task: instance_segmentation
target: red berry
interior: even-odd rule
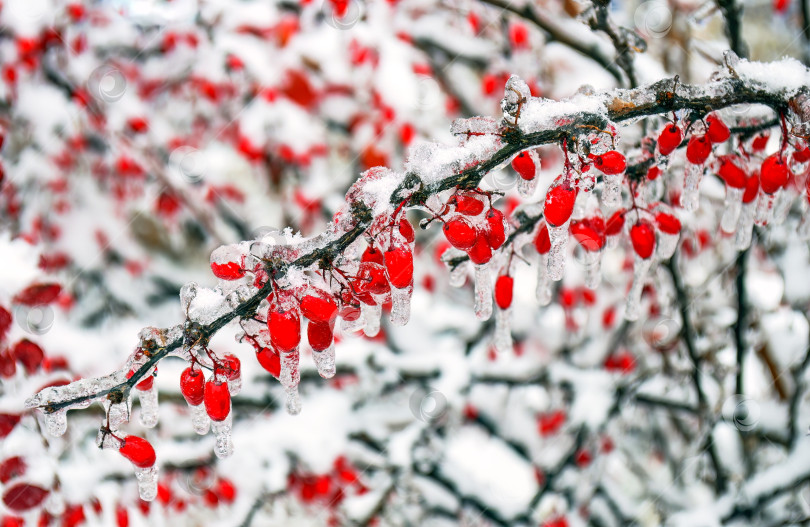
[[[496,76],[490,73],[485,73],[482,78],[482,90],[485,95],[491,95],[495,93],[497,89],[497,84],[498,80]]]
[[[4,340],[9,329],[10,329],[12,321],[12,316],[10,312],[6,309],[0,305],[0,341]]]
[[[499,209],[491,208],[486,215],[486,219],[488,227],[486,234],[488,241],[493,250],[496,250],[502,246],[505,241],[504,215]]]
[[[116,505],[116,523],[117,527],[129,527],[129,522],[128,511],[125,507],[120,504]]]
[[[611,236],[618,235],[621,231],[624,226],[625,220],[625,215],[626,211],[623,209],[619,209],[613,213],[606,223],[605,230],[605,236]]]
[[[789,171],[787,165],[782,158],[780,153],[775,153],[764,160],[761,166],[760,173],[760,184],[763,191],[768,194],[772,194],[786,185],[789,177]]]
[[[154,449],[148,441],[139,437],[130,435],[125,437],[119,450],[122,455],[136,466],[142,468],[147,468],[155,465],[156,457]]]
[[[729,139],[730,135],[730,130],[722,120],[715,114],[711,114],[706,117],[707,128],[706,135],[712,143],[722,143]]]
[[[474,264],[481,265],[490,261],[492,257],[492,250],[486,235],[483,233],[479,233],[475,243],[471,248],[466,251],[470,259]]]
[[[3,495],[3,503],[10,509],[14,511],[25,511],[36,507],[42,503],[48,495],[49,491],[39,486],[23,483],[19,483],[6,489]]]
[[[511,276],[506,275],[502,275],[497,278],[495,285],[495,301],[500,309],[505,310],[509,308],[512,304],[514,280]]]
[[[203,403],[204,395],[204,391],[205,377],[199,369],[195,371],[192,367],[188,367],[182,372],[180,380],[180,385],[181,393],[189,405],[193,406],[197,406]]]
[[[581,449],[575,453],[575,462],[578,467],[583,468],[588,466],[592,461],[592,455],[587,449]]]
[[[0,351],[0,377],[7,378],[11,378],[15,376],[17,371],[15,359],[11,355],[10,351]]]
[[[150,374],[145,377],[136,384],[136,389],[143,391],[148,391],[152,389],[154,381],[154,377]],[[135,370],[130,370],[127,375],[128,380],[135,374]]]
[[[27,339],[23,339],[16,344],[10,354],[14,359],[22,364],[28,374],[33,374],[40,367],[44,357],[44,354],[40,346]]]
[[[598,251],[602,249],[605,241],[605,222],[601,216],[595,216],[572,222],[570,227],[570,231],[572,235],[586,251]]]
[[[239,359],[235,355],[231,354],[226,354],[222,359],[224,371],[228,380],[236,380],[240,378],[241,374],[241,363]]]
[[[769,132],[764,132],[759,135],[755,137],[752,141],[751,147],[754,152],[759,152],[765,149],[769,140],[770,136]]]
[[[236,495],[236,491],[235,487],[231,481],[224,478],[220,478],[216,484],[215,491],[217,495],[220,499],[226,503],[230,503],[234,501]]]
[[[661,168],[656,165],[652,165],[648,170],[646,176],[648,180],[653,181],[657,179],[657,178],[661,176],[662,172]]]
[[[213,378],[206,382],[204,392],[204,402],[206,411],[209,417],[214,421],[224,421],[230,412],[230,394],[227,383],[221,382]]]
[[[19,415],[4,413],[0,413],[0,439],[4,438],[10,434],[14,428],[20,421],[21,417]]]
[[[241,266],[241,265],[234,262],[220,263],[211,262],[211,267],[212,273],[218,278],[225,280],[236,280],[245,276],[245,271]]]
[[[307,336],[309,344],[314,351],[322,351],[328,348],[332,344],[333,336],[333,325],[329,322],[318,322],[310,321],[307,327]]]
[[[756,174],[749,177],[746,183],[742,201],[745,203],[751,203],[757,197],[759,189],[759,178]]]
[[[810,160],[810,147],[798,145],[793,153],[793,160],[797,163],[804,163]]]
[[[509,25],[509,38],[513,48],[519,49],[529,47],[528,39],[529,39],[527,26],[520,22],[514,22]]]
[[[656,213],[655,220],[656,224],[659,230],[669,235],[679,234],[681,229],[681,223],[677,217],[671,214],[663,212]]]
[[[26,471],[27,466],[23,458],[19,456],[14,456],[0,463],[0,480],[4,485],[12,479],[24,475]]]
[[[693,135],[690,139],[687,146],[686,155],[690,163],[697,165],[702,165],[708,158],[712,150],[711,142],[707,139],[705,135]]]
[[[727,155],[719,157],[720,165],[717,172],[729,187],[736,188],[744,188],[748,178],[744,170],[735,162],[738,158],[733,155]]]
[[[601,155],[595,157],[594,164],[597,168],[605,174],[610,175],[620,174],[624,172],[626,168],[626,159],[624,155],[617,151],[613,150]]]
[[[569,219],[572,213],[576,199],[576,190],[564,183],[556,186],[549,189],[545,199],[544,212],[546,221],[552,226],[561,226]]]
[[[361,258],[361,262],[372,262],[383,266],[383,256],[382,251],[378,250],[372,246],[368,246],[364,252]]]
[[[390,288],[385,272],[385,268],[383,265],[370,262],[363,262],[360,265],[356,283],[356,288],[359,293],[372,294],[384,294],[388,292]]]
[[[269,348],[263,348],[256,353],[257,360],[262,367],[263,368],[277,378],[280,376],[280,356],[271,349]]]
[[[409,221],[403,216],[399,222],[399,232],[405,239],[409,243],[413,243],[415,239],[415,232],[413,227]]]
[[[270,333],[272,343],[276,348],[282,352],[288,353],[294,350],[298,345],[300,341],[301,332],[299,315],[297,310],[289,309],[284,309],[277,306],[271,308],[268,318],[268,326]]]
[[[547,437],[557,432],[563,425],[566,419],[566,415],[564,411],[560,410],[557,410],[552,412],[540,415],[537,420],[538,424],[538,430],[541,436]]]
[[[683,132],[678,126],[673,123],[669,123],[660,133],[658,139],[658,150],[662,155],[667,156],[671,154],[681,143],[683,139]]]
[[[305,295],[301,300],[300,305],[301,313],[308,319],[312,321],[323,322],[328,322],[334,319],[337,315],[338,306],[334,299],[324,291],[318,291]]]
[[[55,300],[63,290],[59,284],[47,283],[45,284],[34,284],[26,288],[13,297],[13,302],[17,304],[21,304],[29,306],[36,306],[45,304],[49,304]]]
[[[518,154],[512,161],[511,166],[520,176],[523,180],[531,180],[535,178],[536,174],[536,166],[527,150]]]
[[[384,257],[385,266],[389,281],[394,288],[401,289],[406,288],[412,284],[413,280],[413,254],[409,247],[405,246],[398,246],[389,249],[385,252]]]
[[[484,209],[484,203],[475,196],[459,195],[453,198],[450,202],[455,204],[456,210],[458,213],[471,216],[478,216]]]
[[[460,216],[457,216],[444,224],[443,229],[444,234],[449,243],[454,247],[461,250],[465,250],[469,249],[475,244],[477,237],[477,233],[468,220]]]
[[[535,247],[539,254],[547,254],[550,250],[551,246],[549,234],[547,225],[543,223],[537,233],[535,237],[534,242]]]
[[[636,253],[643,259],[647,259],[652,255],[655,245],[655,236],[653,228],[646,222],[642,221],[633,225],[630,231],[630,236],[633,247]]]
[[[626,374],[632,373],[634,371],[636,363],[634,357],[628,351],[622,351],[609,356],[605,359],[604,366],[606,370]]]

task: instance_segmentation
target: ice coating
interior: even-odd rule
[[[721,221],[721,228],[724,232],[731,233],[735,232],[743,204],[742,201],[745,189],[743,188],[735,188],[730,186],[726,186],[726,193],[724,203],[724,209]]]
[[[538,254],[539,257],[537,265],[537,275],[536,296],[538,303],[542,306],[548,305],[552,299],[551,282],[548,271],[547,254]]]
[[[135,467],[135,473],[138,483],[139,497],[145,501],[152,501],[157,497],[158,479],[158,469],[154,466],[145,468]]]
[[[500,133],[500,126],[496,119],[489,117],[479,117],[470,118],[454,120],[451,124],[450,130],[452,134],[458,137],[462,144],[466,143],[468,138],[481,135],[496,134]]]
[[[63,436],[67,429],[67,411],[63,409],[49,413],[45,413],[44,417],[46,429],[51,436],[58,437]]]
[[[380,323],[382,312],[382,306],[378,301],[375,305],[361,304],[361,318],[364,322],[364,334],[369,337],[374,337],[379,333],[380,327]]]
[[[232,412],[230,412],[224,421],[212,421],[211,427],[215,437],[215,444],[214,451],[216,456],[221,459],[227,458],[233,454],[233,445],[231,432],[232,428]]]
[[[638,320],[640,313],[640,309],[641,297],[646,278],[652,263],[652,258],[642,258],[636,254],[634,259],[633,278],[632,285],[627,297],[625,308],[624,318],[629,321],[634,321]]]
[[[771,221],[773,225],[782,225],[786,220],[790,211],[790,209],[795,197],[795,193],[789,188],[783,188],[777,192],[773,209]]]
[[[558,281],[562,279],[564,275],[567,243],[568,245],[570,217],[563,225],[557,226],[548,225],[548,230],[551,247],[547,256],[547,273],[551,281]]]
[[[603,204],[610,209],[617,208],[621,203],[621,184],[624,177],[624,173],[620,174],[604,174],[604,183],[602,195]]]
[[[501,106],[504,120],[514,124],[523,106],[531,97],[531,91],[528,85],[518,75],[511,75],[507,81],[504,88],[504,96],[501,102]]]
[[[502,146],[500,137],[493,135],[478,135],[469,137],[463,146],[448,146],[435,143],[420,143],[411,148],[405,171],[417,174],[424,183],[429,184],[438,182],[489,159]]]
[[[195,432],[199,435],[205,435],[209,432],[211,421],[206,411],[204,403],[196,406],[189,406],[192,426]]]
[[[492,280],[489,271],[488,263],[483,265],[475,265],[474,270],[474,289],[475,299],[474,308],[475,316],[480,320],[486,320],[490,318],[492,314],[493,304],[492,293]]]
[[[582,256],[585,269],[585,286],[590,289],[595,289],[601,281],[601,269],[602,249],[597,250],[582,250]]]
[[[294,415],[299,414],[301,409],[300,400],[298,393],[298,386],[300,381],[299,356],[299,350],[296,348],[290,352],[281,354],[281,369],[279,379],[285,390],[286,396],[286,407],[289,414]]]
[[[510,324],[511,312],[511,308],[503,309],[496,307],[495,327],[494,338],[494,344],[497,351],[501,353],[505,353],[511,351],[513,346]]]
[[[528,180],[521,177],[517,177],[517,185],[518,193],[524,198],[530,198],[535,193],[537,186],[542,165],[541,159],[536,149],[531,149],[527,151],[529,156],[533,162],[535,167],[535,173],[533,178]]]
[[[141,410],[139,418],[141,425],[147,428],[152,428],[156,426],[158,422],[158,393],[156,384],[153,382],[149,390],[136,390],[138,394]]]
[[[403,326],[407,324],[410,318],[410,310],[411,298],[413,290],[413,286],[412,283],[409,287],[403,288],[391,288],[391,298],[392,302],[391,313],[391,323],[396,326]]]
[[[319,351],[313,350],[313,359],[315,363],[317,371],[322,378],[327,379],[332,378],[336,372],[336,364],[334,343],[330,344],[325,350]]]
[[[449,285],[456,288],[461,287],[466,283],[467,273],[467,267],[466,262],[464,262],[451,268],[449,275]]]
[[[743,204],[738,220],[735,237],[735,248],[738,250],[745,250],[750,246],[752,238],[752,234],[757,204],[756,200],[752,201],[753,202]]]
[[[684,185],[683,192],[681,195],[681,206],[686,210],[691,212],[697,210],[699,203],[699,187],[704,171],[704,166],[686,162]]]

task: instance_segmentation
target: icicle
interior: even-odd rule
[[[595,289],[599,284],[601,280],[601,265],[602,249],[593,251],[582,249],[585,269],[585,286],[589,289]]]
[[[551,284],[547,270],[547,255],[540,253],[537,270],[537,277],[536,296],[538,303],[542,306],[548,305],[552,299]]]
[[[467,267],[465,263],[463,263],[456,266],[450,270],[449,277],[449,284],[453,287],[457,288],[461,287],[466,283],[467,273]]]
[[[490,318],[492,314],[493,305],[492,292],[492,283],[487,263],[482,265],[475,265],[475,280],[474,284],[475,294],[475,300],[474,309],[476,317],[480,320],[486,320]]]
[[[748,248],[751,243],[756,205],[756,201],[751,201],[753,202],[743,204],[736,228],[735,244],[736,250],[743,250]]]
[[[650,268],[652,262],[652,258],[645,259],[635,254],[634,267],[634,273],[633,282],[626,302],[624,315],[626,320],[630,321],[634,321],[639,318],[640,310],[641,297],[647,274]]]
[[[374,337],[379,333],[380,327],[380,320],[382,312],[382,306],[379,301],[377,304],[372,306],[365,304],[366,303],[361,304],[361,317],[364,322],[364,332],[367,337]]]
[[[557,227],[548,225],[549,236],[551,247],[548,255],[547,266],[549,278],[553,281],[558,281],[562,279],[564,274],[566,250],[568,241],[570,218],[562,225]]]
[[[145,501],[151,501],[155,499],[157,495],[158,473],[157,469],[154,465],[146,468],[135,467],[135,473],[138,483],[138,487],[140,498]]]
[[[215,444],[214,451],[216,456],[221,459],[229,457],[233,454],[233,445],[231,433],[232,425],[232,413],[229,413],[225,420],[221,421],[212,421],[212,430],[215,435]]]
[[[153,382],[149,390],[136,390],[138,393],[141,409],[139,420],[142,426],[148,428],[152,428],[158,424],[158,395],[157,388]]]
[[[688,211],[693,211],[697,210],[699,202],[699,186],[703,175],[704,169],[704,165],[696,165],[687,161],[683,192],[681,196],[681,205]]]
[[[679,234],[671,234],[659,231],[656,246],[656,257],[660,260],[666,260],[673,256],[677,246],[680,236]]]
[[[320,376],[326,379],[332,378],[336,372],[336,364],[334,342],[329,347],[322,351],[313,351],[313,358]]]
[[[392,324],[398,326],[403,326],[407,324],[410,318],[410,306],[413,289],[412,283],[409,287],[400,289],[391,287],[392,306],[390,319]]]
[[[524,198],[528,198],[532,197],[535,192],[537,186],[538,178],[539,177],[535,177],[529,180],[524,179],[518,175],[517,182],[517,187],[519,195]]]
[[[67,431],[67,424],[66,409],[60,409],[50,413],[44,413],[45,422],[46,428],[49,434],[55,437],[60,437]]]
[[[301,407],[300,399],[298,393],[298,386],[300,381],[299,358],[299,352],[297,347],[289,353],[281,353],[281,364],[280,381],[285,390],[286,396],[286,407],[289,414],[294,415],[300,413]],[[379,316],[376,321],[379,325]]]
[[[498,307],[496,310],[496,314],[494,340],[495,347],[498,352],[503,353],[510,352],[513,348],[513,343],[511,335],[510,326],[511,307],[503,310]]]
[[[602,202],[607,208],[612,209],[619,206],[621,202],[621,184],[624,177],[624,172],[620,174],[603,175],[604,184],[602,194]]]
[[[351,333],[361,330],[365,325],[365,320],[362,314],[362,306],[361,308],[361,315],[356,318],[357,319],[351,320],[341,319],[341,328],[343,332]]]
[[[771,222],[773,215],[773,207],[775,200],[776,194],[770,194],[760,191],[756,201],[756,206],[754,220],[758,226],[763,226]],[[776,192],[782,192],[780,190]]]
[[[795,197],[793,192],[786,188],[778,190],[773,208],[771,223],[774,225],[782,225],[786,220],[791,208],[793,201]]]
[[[189,406],[191,414],[191,419],[193,430],[199,435],[206,435],[209,430],[211,421],[205,409],[204,403],[196,406]]]
[[[721,228],[724,232],[733,233],[736,229],[737,224],[742,207],[742,200],[745,189],[727,186],[724,204],[724,211],[721,220]]]

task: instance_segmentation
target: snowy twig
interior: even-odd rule
[[[747,57],[747,47],[742,39],[742,8],[737,0],[716,0],[724,17],[726,33],[729,39],[729,48],[741,57]]]
[[[552,40],[560,43],[596,62],[612,75],[620,83],[624,82],[621,70],[617,68],[614,59],[605,54],[599,42],[591,42],[583,41],[581,36],[573,34],[561,25],[557,23],[531,2],[527,2],[521,7],[515,6],[508,2],[501,0],[482,0],[482,2],[513,13],[531,22],[548,34]]]
[[[638,83],[635,71],[634,60],[634,52],[646,50],[646,43],[636,34],[625,28],[616,26],[609,17],[609,10],[610,0],[593,0],[593,13],[588,21],[591,28],[595,31],[602,31],[609,37],[616,50],[616,56],[615,61],[626,75],[630,87],[636,87]],[[635,42],[630,42],[631,34]]]
[[[746,327],[745,324],[747,316],[746,280],[747,260],[749,249],[740,252],[737,258],[735,284],[737,295],[737,319],[734,325],[734,338],[736,349],[736,364],[737,368],[735,382],[735,393],[739,395],[743,395],[743,363],[746,349],[744,335]]]

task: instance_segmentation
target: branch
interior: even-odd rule
[[[76,408],[107,398],[114,402],[125,401],[134,385],[145,377],[159,361],[180,348],[187,351],[199,343],[205,345],[214,334],[234,319],[252,316],[265,298],[273,292],[276,282],[292,270],[328,270],[350,245],[368,232],[372,225],[388,220],[393,205],[400,210],[424,206],[429,197],[454,189],[474,190],[486,174],[506,163],[521,150],[593,133],[594,127],[604,131],[611,125],[683,109],[698,115],[737,104],[764,104],[781,113],[791,112],[791,102],[807,88],[770,88],[769,79],[777,78],[781,62],[746,69],[744,60],[732,72],[702,86],[680,85],[673,91],[674,81],[668,79],[630,90],[615,90],[558,101],[536,98],[525,99],[520,117],[515,123],[505,122],[498,127],[499,132],[461,146],[447,147],[429,144],[425,146],[443,155],[417,155],[425,153],[414,150],[404,176],[388,171],[372,172],[352,186],[347,197],[348,202],[327,232],[308,240],[300,246],[301,256],[290,262],[275,259],[264,261],[265,269],[272,278],[260,289],[241,288],[237,306],[207,324],[189,318],[184,324],[161,330],[144,331],[140,347],[148,359],[136,369],[130,379],[125,379],[127,367],[110,376],[76,381],[66,386],[47,388],[25,402],[29,408],[39,408],[47,413]],[[370,180],[377,191],[367,191],[364,186]]]
[[[608,8],[611,0],[593,0],[593,16],[587,21],[592,30],[604,32],[610,39],[616,50],[616,57],[615,61],[624,72],[627,78],[630,87],[636,87],[638,84],[635,72],[633,52],[646,50],[646,42],[633,32],[625,28],[616,26],[609,17]],[[630,43],[631,34],[636,42]]]
[[[737,0],[717,0],[717,3],[722,13],[725,20],[725,27],[729,42],[730,49],[740,57],[747,57],[747,47],[742,38],[742,8],[737,2]]]

